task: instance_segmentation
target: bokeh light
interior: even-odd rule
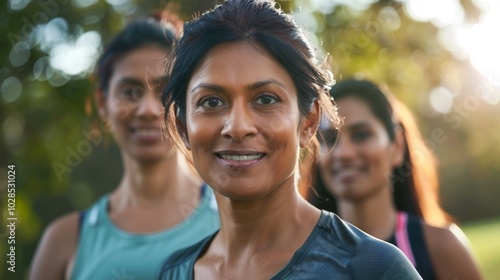
[[[101,45],[101,38],[98,32],[90,31],[83,34],[74,41],[72,42],[65,42],[58,45],[53,48],[50,53],[50,64],[52,68],[59,70],[68,75],[78,75],[86,72],[90,72],[96,61]]]
[[[5,103],[10,103],[15,101],[21,96],[22,90],[22,85],[18,78],[11,76],[4,80],[1,85],[0,88],[1,95],[2,99]]]
[[[50,61],[48,56],[45,56],[40,58],[34,63],[33,70],[33,78],[39,81],[44,81],[48,79],[53,75],[54,71],[50,65]]]
[[[20,42],[13,46],[9,54],[9,60],[12,66],[17,67],[24,65],[28,60],[30,56],[30,46],[25,42]]]
[[[50,52],[50,51],[55,45],[59,44],[64,41],[67,36],[68,38],[68,24],[66,20],[62,18],[58,17],[53,19],[44,25],[38,26],[38,32],[34,32],[36,37],[36,42],[40,45],[40,49],[46,52]]]
[[[1,125],[3,137],[5,139],[5,143],[9,146],[13,146],[21,142],[24,134],[25,124],[25,119],[20,113],[14,112],[7,115],[5,119]]]
[[[459,0],[441,0],[437,1],[429,0],[406,0],[405,10],[408,15],[415,20],[420,21],[429,21],[438,27],[443,27],[462,23],[464,19],[464,12]]]
[[[474,23],[466,22],[445,28],[441,30],[439,35],[440,43],[452,52],[456,58],[461,60],[468,59],[472,67],[479,73],[493,86],[500,87],[500,36],[498,36],[498,27],[500,27],[500,2],[491,0],[475,1],[482,12],[479,21]]]
[[[81,8],[85,8],[90,6],[98,2],[98,0],[73,0],[72,2],[74,6]]]
[[[450,112],[452,108],[453,102],[453,96],[447,88],[443,87],[438,87],[433,89],[430,93],[430,103],[433,109],[437,112],[442,114],[446,114]]]
[[[457,34],[458,43],[468,56],[471,64],[474,68],[495,86],[500,87],[500,38],[498,29],[500,26],[500,2],[495,2],[491,1],[491,6],[486,10],[478,23],[465,25],[463,27],[456,30]]]
[[[30,0],[9,0],[8,2],[8,6],[10,10],[14,11],[18,11],[23,9],[32,1]]]

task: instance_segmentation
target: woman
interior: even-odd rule
[[[339,113],[345,120],[333,152],[323,155],[320,161],[319,183],[315,186],[319,195],[309,195],[311,201],[320,208],[336,212],[344,219],[368,233],[380,239],[388,241],[401,249],[415,266],[423,279],[481,279],[480,272],[466,244],[466,237],[456,225],[451,224],[447,214],[440,207],[438,201],[438,183],[434,157],[425,145],[409,110],[395,99],[388,99],[376,85],[368,81],[354,79],[342,81],[329,90],[339,109]]]
[[[162,89],[164,74],[164,60],[168,53],[176,32],[167,21],[167,16],[138,20],[128,25],[108,46],[98,63],[99,88],[95,94],[99,114],[110,126],[112,133],[120,148],[123,161],[124,174],[117,188],[110,194],[103,197],[84,213],[72,213],[56,220],[47,228],[41,241],[33,262],[30,279],[112,279],[124,277],[128,279],[152,279],[162,261],[177,249],[194,244],[217,229],[219,225],[218,216],[211,189],[203,186],[201,180],[191,171],[184,157],[161,134],[162,119],[163,113],[159,95]]]
[[[329,278],[344,279],[368,277],[402,279],[421,279],[403,254],[392,245],[375,239],[347,224],[331,213],[318,210],[303,199],[297,191],[299,150],[307,147],[316,132],[321,112],[328,114],[335,124],[340,122],[325,89],[331,84],[325,71],[314,64],[313,52],[291,17],[276,9],[272,1],[230,0],[185,25],[184,34],[172,52],[173,58],[162,100],[166,108],[175,107],[176,116],[167,114],[168,131],[177,142],[192,152],[194,165],[202,178],[214,189],[221,219],[221,230],[192,247],[179,251],[166,260],[159,279],[325,279]]]

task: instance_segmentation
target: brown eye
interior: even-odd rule
[[[259,97],[258,97],[256,101],[257,104],[262,105],[268,105],[276,103],[277,101],[275,97],[270,95],[263,95]]]
[[[128,87],[124,87],[120,92],[120,97],[128,101],[133,101],[133,102],[137,101],[141,99],[145,93],[145,89],[139,86],[126,86]]]
[[[356,131],[352,133],[351,138],[353,142],[355,142],[359,143],[364,141],[370,137],[371,135],[372,134],[368,131],[361,130],[363,131]]]
[[[204,98],[199,105],[205,108],[215,108],[224,105],[223,101],[219,98],[215,97],[207,97],[209,98]]]

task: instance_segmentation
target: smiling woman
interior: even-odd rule
[[[179,251],[165,262],[159,279],[327,279],[335,275],[336,279],[364,278],[389,279],[419,279],[418,275],[401,251],[389,244],[373,238],[328,212],[318,210],[299,195],[298,188],[300,150],[308,147],[314,138],[321,114],[325,114],[337,126],[340,121],[326,91],[332,83],[326,71],[316,65],[312,50],[292,18],[275,8],[273,1],[230,0],[185,25],[184,34],[173,50],[167,85],[162,98],[165,108],[175,107],[166,116],[169,133],[177,143],[191,151],[194,165],[202,178],[214,189],[221,219],[221,230],[191,247]]]
[[[335,85],[330,92],[339,106],[339,112],[345,119],[337,144],[334,150],[321,156],[316,183],[316,190],[319,195],[310,193],[309,198],[312,203],[321,208],[336,212],[344,219],[375,237],[385,240],[399,247],[411,261],[423,279],[482,279],[473,256],[469,250],[467,239],[458,227],[452,223],[439,204],[438,189],[438,178],[433,154],[426,146],[409,110],[394,98],[386,96],[378,86],[366,80],[346,79]]]
[[[215,231],[219,224],[217,212],[212,205],[213,193],[189,168],[185,159],[161,133],[163,111],[159,96],[164,85],[164,61],[169,51],[176,32],[172,27],[176,22],[170,13],[163,13],[158,17],[152,17],[132,22],[110,42],[98,63],[99,88],[95,93],[96,103],[101,118],[110,126],[110,130],[120,149],[124,173],[120,183],[113,192],[102,197],[86,211],[71,213],[53,222],[46,230],[33,261],[30,279],[108,279],[123,278],[149,279],[153,278],[162,261],[177,249],[191,245]]]
[[[283,183],[275,180],[287,180],[293,183],[294,164],[280,164],[280,161],[292,163],[297,161],[298,151],[292,147],[305,146],[310,136],[305,132],[299,135],[300,112],[297,103],[297,94],[293,81],[282,66],[276,63],[267,55],[263,55],[265,50],[245,42],[219,44],[208,52],[189,82],[186,114],[193,117],[186,119],[187,139],[186,144],[190,146],[194,156],[200,159],[194,163],[201,176],[210,178],[211,185],[220,193],[227,197],[249,199],[263,196],[273,188]],[[269,126],[269,120],[280,126]],[[223,181],[219,174],[226,174]],[[268,172],[272,167],[274,172]]]

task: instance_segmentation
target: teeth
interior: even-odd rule
[[[335,170],[334,173],[339,174],[350,175],[355,174],[359,171],[358,170],[357,168],[350,167],[348,168],[344,168]]]
[[[223,158],[227,160],[233,160],[240,161],[253,160],[258,159],[262,157],[262,155],[222,155],[222,159]]]
[[[160,135],[160,131],[157,129],[140,129],[136,130],[136,133],[141,136],[155,136]]]

